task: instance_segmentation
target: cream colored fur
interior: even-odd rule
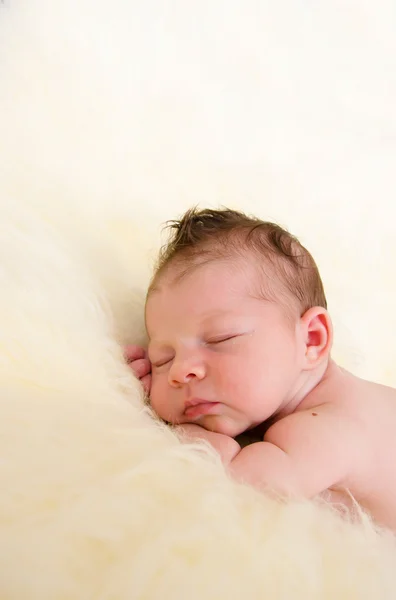
[[[260,21],[256,21],[253,2],[212,3],[209,17],[196,6],[198,42],[189,35],[190,9],[183,3],[135,3],[117,2],[21,0],[0,5],[0,167],[0,600],[182,600],[264,598],[271,600],[395,599],[396,546],[394,537],[376,532],[368,519],[353,527],[325,507],[309,503],[282,503],[230,482],[216,457],[203,447],[182,447],[172,432],[155,421],[143,401],[141,389],[122,360],[122,343],[144,340],[142,300],[158,242],[158,224],[194,202],[232,204],[298,226],[305,241],[318,250],[342,327],[339,353],[359,371],[376,360],[372,369],[377,379],[395,383],[392,368],[395,349],[381,355],[374,321],[391,330],[395,316],[382,314],[394,296],[394,283],[390,280],[392,251],[389,219],[382,224],[380,242],[373,235],[368,250],[363,244],[380,219],[366,203],[363,214],[346,206],[345,196],[354,197],[352,182],[340,200],[336,194],[313,193],[320,176],[300,159],[300,168],[287,168],[292,156],[275,144],[277,133],[269,125],[289,111],[273,98],[262,105],[261,139],[247,155],[238,145],[249,144],[241,124],[225,146],[209,142],[216,123],[216,101],[223,107],[230,126],[237,102],[232,107],[214,87],[207,129],[203,133],[204,102],[198,91],[217,81],[209,56],[224,57],[213,33],[224,20],[227,46],[236,62],[240,55],[252,71],[235,68],[235,85],[253,86],[254,73],[272,72],[265,60],[271,47],[278,52],[278,84],[284,69],[275,29],[287,39],[294,34],[283,11],[267,5]],[[381,310],[370,312],[369,277],[355,267],[369,255],[385,260],[371,272],[374,298]],[[286,147],[313,142],[296,120],[283,134]],[[351,342],[347,332],[357,314],[363,316],[377,344],[366,345],[359,328]],[[258,105],[249,110],[248,96],[240,96],[249,120],[260,114]],[[360,117],[370,123],[370,109],[362,96]],[[354,180],[360,192],[375,178],[375,163],[364,184]],[[259,87],[264,99],[264,88],[278,89],[270,78]],[[338,129],[329,146],[336,150],[342,137]],[[210,32],[205,47],[198,43],[207,25]],[[330,21],[316,11],[316,28]],[[219,76],[232,83],[232,74],[219,68]],[[343,171],[327,169],[328,182]],[[334,14],[327,31],[335,33],[337,20]],[[363,297],[361,307],[344,297]],[[384,146],[382,170],[389,164]],[[321,37],[309,38],[320,49]],[[387,114],[385,104],[381,113],[385,127]],[[357,28],[368,26],[361,15]],[[326,212],[320,215],[314,196]],[[387,26],[384,4],[383,37]],[[297,94],[295,107],[304,105]],[[292,11],[296,3],[283,3]],[[382,285],[384,301],[377,294]]]

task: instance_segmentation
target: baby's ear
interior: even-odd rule
[[[300,321],[305,347],[305,351],[304,370],[310,370],[316,367],[329,357],[333,339],[333,331],[330,317],[326,309],[322,307],[312,307],[304,313]]]

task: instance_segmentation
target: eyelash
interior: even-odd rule
[[[160,368],[160,367],[164,366],[172,361],[172,359],[171,359],[158,363],[152,363],[152,367],[156,368]]]
[[[235,334],[234,335],[230,335],[219,339],[209,340],[205,343],[208,345],[217,345],[228,341],[238,337],[238,336],[239,335]],[[156,363],[152,363],[152,367],[155,368],[159,368],[164,366],[169,363],[173,360],[171,357],[170,359],[162,362]]]
[[[228,341],[237,337],[237,335],[230,335],[219,339],[211,340],[208,341],[207,344],[214,345],[215,345]]]

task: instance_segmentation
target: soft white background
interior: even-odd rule
[[[112,0],[7,0],[0,5],[0,202],[17,203],[27,198],[50,218],[66,222],[79,204],[82,231],[88,218],[111,228],[114,244],[102,252],[120,252],[125,262],[125,276],[135,280],[143,289],[159,234],[160,224],[193,204],[230,205],[280,222],[301,238],[315,256],[321,268],[336,329],[335,355],[343,364],[363,376],[396,385],[395,181],[396,171],[396,4],[391,0],[313,2],[309,0]]]

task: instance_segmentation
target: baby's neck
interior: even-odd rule
[[[338,366],[330,357],[328,361],[313,371],[307,373],[307,376],[292,398],[275,416],[275,420],[282,418],[298,410],[309,408],[310,397],[314,403],[315,402],[314,397],[317,394],[312,394],[318,385],[336,377],[342,373],[341,369]]]

